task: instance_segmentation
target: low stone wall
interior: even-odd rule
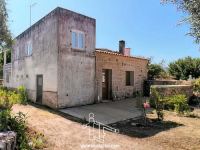
[[[158,91],[160,95],[165,96],[169,96],[178,94],[182,94],[187,95],[185,96],[189,99],[193,94],[193,89],[191,85],[153,85],[152,88],[154,88]]]
[[[191,81],[181,80],[146,80],[145,79],[143,88],[144,94],[144,96],[150,96],[150,89],[152,85],[186,85],[191,86],[192,84],[192,82]]]
[[[16,133],[11,131],[7,131],[9,132],[0,132],[0,150],[15,150],[16,148]]]

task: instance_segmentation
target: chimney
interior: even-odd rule
[[[119,53],[124,55],[125,47],[125,42],[126,41],[122,40],[120,41],[119,42]]]
[[[124,52],[124,56],[130,56],[130,54],[131,48],[125,48]]]

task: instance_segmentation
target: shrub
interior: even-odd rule
[[[157,115],[158,119],[159,120],[163,120],[164,118],[164,112],[163,114],[164,106],[164,102],[161,96],[158,91],[154,88],[151,88],[151,94],[152,96],[150,100],[150,106],[155,108],[156,110]]]
[[[15,92],[16,91],[1,90],[0,91],[0,109],[5,109],[9,108],[8,109],[12,107],[14,104],[21,103],[20,95]]]
[[[181,95],[181,94],[169,96],[165,97],[160,94],[159,93],[156,89],[152,87],[151,90],[151,95],[152,95],[150,99],[150,103],[151,107],[155,108],[156,110],[157,115],[159,120],[163,120],[163,110],[166,109],[171,109],[175,111],[179,114],[183,114],[190,111],[189,106],[187,102],[187,99],[185,95]]]
[[[43,134],[42,133],[34,132],[32,131],[34,130],[30,130],[29,133],[29,142],[30,140],[29,144],[32,148],[33,149],[43,149],[45,147],[45,143],[46,141]]]
[[[170,63],[169,66],[168,70],[171,75],[176,77],[176,79],[180,79],[187,80],[191,74],[192,76],[192,77],[196,78],[200,77],[200,72],[199,68],[200,64],[200,58],[194,58],[187,56],[189,57],[187,57],[180,59],[176,60],[178,61],[172,62]]]
[[[26,104],[28,100],[28,95],[25,87],[23,86],[19,86],[17,90],[18,90],[18,92],[20,95],[21,102],[22,104]]]
[[[159,78],[161,74],[164,74],[165,72],[165,71],[162,66],[161,64],[150,64],[148,67],[148,77],[151,81],[152,80],[156,78]]]
[[[17,133],[17,144],[16,142],[17,148],[15,149],[19,149],[26,150],[33,149],[42,148],[44,142],[42,134],[38,134],[36,133],[32,135],[28,133],[28,129],[26,123],[26,115],[20,112],[18,114],[14,115],[11,114],[11,109],[14,104],[20,103],[25,104],[27,101],[27,96],[26,89],[22,86],[20,86],[17,90],[17,91],[8,90],[6,87],[0,88],[0,132],[3,131],[13,131]]]
[[[19,86],[17,90],[17,91],[8,90],[8,89],[4,87],[2,88],[0,88],[0,109],[3,109],[10,108],[15,104],[19,103],[20,104],[26,104],[27,102],[28,97],[27,94],[26,90],[24,86]]]
[[[200,78],[196,79],[193,83],[193,87],[195,92],[200,93]]]
[[[181,94],[177,94],[179,95],[174,95],[167,97],[165,97],[166,106],[167,104],[169,108],[174,109],[174,111],[175,111],[180,114],[182,114],[189,111],[189,105],[188,105],[186,96]]]
[[[13,116],[11,114],[11,110],[9,109],[4,110],[0,111],[0,132],[3,131],[13,131],[17,133],[17,149],[30,149],[29,145],[28,144],[28,140],[26,132],[27,127],[26,126],[26,118],[24,114],[20,112],[17,115]]]

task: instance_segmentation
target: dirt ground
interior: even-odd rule
[[[90,140],[89,135],[89,131],[93,131],[94,136],[98,137],[99,133],[99,129],[94,129],[81,124],[70,120],[63,117],[58,114],[48,110],[44,108],[39,108],[29,105],[24,106],[20,105],[15,105],[13,108],[13,112],[16,113],[20,111],[28,115],[28,119],[27,117],[28,126],[33,129],[44,134],[47,141],[47,150],[78,150],[103,149],[110,150],[114,149],[119,150],[178,150],[200,150],[200,118],[196,118],[180,117],[174,113],[170,112],[165,112],[165,121],[173,122],[177,124],[182,124],[166,130],[159,131],[153,134],[149,134],[142,137],[126,135],[108,132],[105,132],[104,143],[100,143],[99,141],[94,141]],[[195,109],[195,113],[200,115],[200,109],[196,110]]]

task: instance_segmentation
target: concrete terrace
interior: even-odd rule
[[[94,113],[95,117],[95,120],[104,124],[110,124],[125,120],[133,118],[141,117],[142,113],[142,110],[136,107],[136,103],[137,99],[125,99],[127,100],[123,100],[112,102],[102,103],[90,105],[83,106],[70,108],[62,109],[58,110],[61,112],[75,117],[84,120],[85,118],[87,122],[88,121],[90,112],[91,113]]]

